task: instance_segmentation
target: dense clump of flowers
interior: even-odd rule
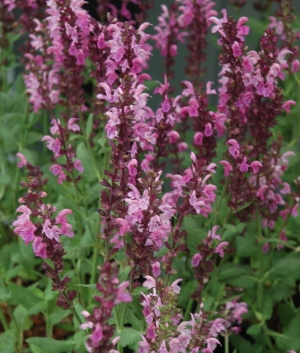
[[[44,204],[43,199],[48,196],[42,189],[47,181],[42,179],[42,173],[38,168],[31,165],[21,153],[16,154],[21,160],[17,166],[24,167],[28,170],[28,182],[21,182],[22,187],[27,188],[28,192],[18,201],[22,204],[17,210],[21,214],[13,224],[15,234],[19,236],[27,246],[31,242],[36,256],[45,259],[49,259],[53,264],[52,268],[46,261],[43,266],[47,276],[53,281],[52,289],[60,293],[56,303],[64,309],[69,309],[76,295],[76,291],[66,291],[68,284],[71,280],[67,274],[62,280],[59,275],[63,269],[63,256],[66,254],[59,237],[63,235],[72,238],[74,235],[71,224],[68,224],[67,215],[74,213],[69,209],[64,209],[55,216],[56,208],[49,204]]]
[[[81,325],[81,329],[85,330],[88,329],[92,331],[86,342],[86,347],[89,352],[100,353],[118,353],[118,351],[113,349],[114,346],[120,337],[113,339],[114,329],[107,321],[112,317],[112,311],[118,304],[132,302],[131,294],[125,290],[129,286],[129,282],[119,283],[118,276],[118,268],[116,262],[110,262],[106,261],[102,267],[100,268],[98,281],[96,285],[97,289],[102,296],[98,295],[94,298],[100,305],[95,307],[92,314],[89,313],[83,310],[82,315],[86,318],[86,322]]]
[[[178,285],[183,279],[177,279],[169,286],[164,286],[161,282],[157,281],[152,276],[147,276],[143,286],[153,291],[147,295],[143,294],[143,299],[142,304],[144,308],[143,311],[147,325],[147,330],[145,335],[139,343],[140,347],[138,353],[149,353],[155,351],[162,353],[183,352],[187,349],[192,352],[197,352],[200,350],[206,353],[212,353],[220,342],[215,338],[220,332],[225,331],[224,324],[225,320],[221,319],[217,319],[210,323],[207,320],[207,316],[201,305],[200,314],[191,314],[191,321],[182,321],[183,317],[180,313],[180,309],[177,306],[177,298],[180,291],[180,286]]]

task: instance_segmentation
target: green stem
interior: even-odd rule
[[[92,264],[92,268],[90,280],[90,284],[94,284],[96,283],[97,265],[98,255],[98,251],[97,246],[94,246],[93,253]],[[88,306],[90,306],[92,302],[93,296],[92,290],[91,292],[90,290],[89,297]]]
[[[261,312],[262,312],[263,300],[263,254],[262,247],[259,242],[259,269],[260,281],[258,282],[257,291],[257,299],[258,311]],[[256,204],[256,219],[257,231],[258,239],[260,240],[262,237],[260,220],[259,215],[258,207]]]
[[[225,353],[229,353],[229,336],[227,333],[225,336]]]
[[[89,154],[94,166],[94,169],[96,173],[97,177],[99,181],[99,183],[102,179],[103,178],[100,171],[98,167],[98,165],[90,145],[88,138],[89,137],[87,134],[85,127],[85,125],[82,113],[81,114],[80,106],[78,109],[78,112],[80,120],[80,125],[85,139],[85,143]]]
[[[264,322],[262,329],[263,327],[263,332],[265,337],[266,337],[268,347],[269,347],[271,353],[275,353],[275,352],[271,339],[269,335],[268,329],[265,323]]]
[[[191,297],[188,302],[188,303],[185,313],[184,317],[184,321],[187,321],[189,318],[191,310],[194,300]]]
[[[5,315],[3,311],[4,310],[0,310],[0,320],[5,331],[7,331],[9,328],[9,326],[5,317]]]
[[[82,323],[82,322],[73,304],[70,300],[66,293],[64,292],[66,291],[62,292],[62,294],[65,299],[69,305],[72,312],[76,319],[80,326]]]

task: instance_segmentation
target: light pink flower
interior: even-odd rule
[[[16,153],[16,155],[19,159],[20,158],[21,161],[17,164],[19,168],[21,168],[27,164],[27,161],[24,155],[20,153]]]
[[[230,242],[220,242],[222,243],[218,244],[215,250],[215,253],[218,253],[220,257],[224,257],[224,247],[230,244],[228,243]]]

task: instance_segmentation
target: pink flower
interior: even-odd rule
[[[157,262],[151,264],[152,270],[154,276],[157,277],[160,275],[161,271],[160,266],[160,262],[157,261]]]
[[[40,236],[36,237],[35,238],[33,242],[33,248],[35,256],[42,258],[44,258],[44,259],[48,257],[46,252],[47,244],[42,241],[42,237],[38,237]]]
[[[78,121],[76,120],[80,120],[77,118],[70,118],[68,122],[68,130],[75,131],[73,132],[80,131],[80,126],[74,122]]]
[[[223,164],[224,170],[224,177],[227,177],[229,174],[233,169],[231,165],[228,161],[222,160],[219,162],[222,166]]]
[[[130,229],[131,228],[128,222],[125,220],[121,218],[116,218],[116,222],[120,225],[119,235],[122,236],[127,233]]]
[[[217,94],[216,90],[214,89],[212,90],[211,88],[213,83],[212,81],[208,81],[206,85],[206,91],[207,95],[212,94]]]
[[[241,172],[248,172],[249,164],[247,164],[247,159],[248,158],[244,157],[242,163],[240,164],[240,168],[239,168]]]
[[[215,337],[221,332],[224,331],[226,331],[224,324],[226,322],[225,320],[221,318],[217,318],[212,324],[210,334],[211,335]]]
[[[218,253],[220,257],[224,257],[224,247],[230,244],[227,242],[220,242],[222,243],[218,244],[215,250],[215,253]]]
[[[300,61],[297,59],[296,59],[292,61],[291,65],[291,69],[293,73],[295,73],[299,71],[300,67]]]
[[[197,199],[195,189],[190,196],[189,201],[190,205],[193,206],[197,213],[198,214],[202,213],[201,212],[201,206],[205,206],[205,202],[199,199],[199,200]]]
[[[292,106],[297,104],[296,102],[292,100],[289,100],[285,102],[282,106],[282,108],[286,110],[287,113],[290,113],[291,107]]]
[[[221,343],[215,338],[208,338],[206,341],[207,345],[207,349],[211,349],[209,350],[214,351],[218,344],[221,345]]]
[[[234,57],[238,57],[242,55],[242,49],[241,51],[242,44],[241,44],[236,41],[235,41],[232,46],[233,55]]]
[[[52,225],[49,219],[46,219],[43,226],[43,232],[50,240],[55,239],[58,243],[60,240],[59,241],[60,230],[56,225]]]
[[[143,286],[147,288],[147,289],[156,288],[156,282],[154,278],[150,276],[145,276],[146,280],[143,284]]]
[[[50,136],[44,136],[42,139],[42,141],[46,141],[47,143],[47,148],[52,151],[56,154],[58,154],[59,153],[61,144],[59,139],[58,138],[54,139]]]
[[[180,289],[181,289],[179,285],[178,287],[178,283],[182,281],[182,279],[178,279],[174,281],[171,285],[171,286],[176,294],[179,294],[180,293]]]
[[[118,304],[124,302],[124,303],[133,301],[132,300],[132,298],[129,292],[125,292],[126,289],[129,285],[129,281],[124,281],[126,282],[121,283],[118,287],[117,297],[114,302],[114,304]]]
[[[227,145],[231,146],[229,148],[229,153],[236,159],[239,155],[240,151],[239,153],[240,146],[238,142],[234,139],[231,139],[227,141]]]
[[[166,343],[165,340],[163,340],[158,351],[158,353],[168,353],[168,351],[166,347]]]
[[[83,171],[84,173],[84,168],[81,161],[80,160],[76,160],[74,163],[74,165],[75,169],[82,173]]]
[[[130,176],[135,177],[137,175],[137,171],[136,166],[137,168],[138,163],[136,159],[132,159],[128,164],[127,166],[129,173]]]
[[[21,168],[27,164],[27,161],[24,155],[20,153],[16,153],[16,155],[19,159],[20,158],[21,161],[17,164],[19,168]]]
[[[251,161],[250,167],[252,168],[254,176],[256,174],[257,174],[262,166],[262,164],[258,161],[253,161],[252,163]]]
[[[210,24],[212,22],[216,24],[216,25],[212,27],[212,33],[216,33],[217,31],[222,35],[224,35],[222,28],[223,23],[227,23],[227,12],[224,8],[222,11],[223,17],[222,19],[219,19],[215,17],[210,17],[208,20],[208,24]]]
[[[197,145],[201,146],[203,142],[203,133],[201,132],[197,132],[194,137],[194,144]]]
[[[206,137],[212,136],[213,134],[213,132],[212,127],[210,123],[207,123],[205,127],[204,134]]]
[[[60,175],[59,174],[63,169],[61,165],[55,164],[51,166],[50,169],[50,170],[54,176]]]
[[[95,329],[92,334],[91,337],[90,337],[94,344],[96,345],[101,341],[103,337],[103,333],[102,328],[100,324],[101,323],[97,323]]]
[[[26,245],[35,240],[35,235],[34,233],[37,228],[35,226],[30,220],[26,220],[22,225],[18,226],[14,229],[14,233],[18,235],[22,238]],[[13,225],[15,226],[16,221]]]
[[[178,147],[178,151],[181,152],[182,152],[188,149],[188,147],[187,143],[183,142],[181,142],[176,146]]]
[[[191,266],[193,267],[197,267],[202,259],[202,258],[201,254],[198,253],[194,255],[191,261]]]
[[[179,133],[177,131],[173,130],[169,132],[168,135],[169,139],[169,143],[171,143],[171,144],[176,142],[180,137]]]

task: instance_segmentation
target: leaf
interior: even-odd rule
[[[246,333],[250,335],[256,335],[260,333],[261,333],[261,325],[259,324],[253,324],[255,325],[251,325],[247,330]]]
[[[24,287],[22,287],[14,283],[9,283],[8,286],[12,293],[12,296],[14,300],[15,301],[19,304],[23,305],[25,309],[29,310],[33,308],[37,305],[37,303],[41,302],[41,299],[39,298],[31,292],[28,288]]]
[[[142,321],[137,318],[137,317],[130,308],[127,308],[126,313],[126,322],[131,324],[134,329],[139,330],[143,325]]]
[[[46,337],[33,337],[27,339],[26,342],[39,348],[45,353],[51,353],[70,352],[74,347],[74,343],[70,341],[61,341]]]
[[[245,223],[241,223],[237,225],[236,226],[231,224],[225,224],[224,226],[226,230],[225,231],[222,237],[222,240],[225,241],[232,241],[235,235],[239,235],[243,230],[245,226]]]
[[[88,137],[89,137],[92,131],[93,125],[93,113],[91,113],[88,118],[87,120],[86,127],[86,132]]]
[[[78,146],[76,152],[76,154],[79,160],[81,161],[84,168],[84,175],[88,180],[92,181],[96,179],[97,179],[97,173],[94,166],[92,158],[91,158],[85,145],[82,141]]]
[[[293,255],[291,256],[287,256],[283,258],[276,262],[276,263],[273,267],[268,273],[268,277],[272,279],[278,279],[278,277],[287,277],[291,275],[292,273],[296,272],[300,272],[300,261],[299,256],[295,256]]]
[[[14,353],[15,351],[15,346],[17,338],[17,334],[16,334],[15,330],[8,330],[0,335],[0,353]]]
[[[124,347],[137,342],[141,340],[141,337],[144,333],[142,331],[138,331],[130,328],[125,328],[118,334],[121,338],[118,343],[123,347]]]
[[[4,302],[9,301],[7,300],[11,297],[11,293],[10,291],[5,284],[2,278],[0,276],[0,302]]]
[[[190,217],[185,217],[183,223],[183,228],[188,232],[187,239],[187,244],[188,248],[190,251],[192,257],[197,251],[197,246],[201,244],[202,240],[206,237],[206,233],[200,228],[204,226],[203,225],[199,216],[188,216]]]
[[[245,236],[240,236],[236,238],[236,242],[237,256],[242,257],[250,257],[255,254],[257,253],[257,248],[254,234],[251,234],[247,232]]]
[[[270,296],[266,296],[265,298],[264,296],[264,300],[262,312],[264,319],[267,320],[271,318],[273,310],[273,302],[271,297]]]
[[[125,266],[127,267],[121,268],[119,275],[119,279],[120,283],[121,283],[127,280],[128,276],[130,272],[130,268],[131,270],[130,266]]]

